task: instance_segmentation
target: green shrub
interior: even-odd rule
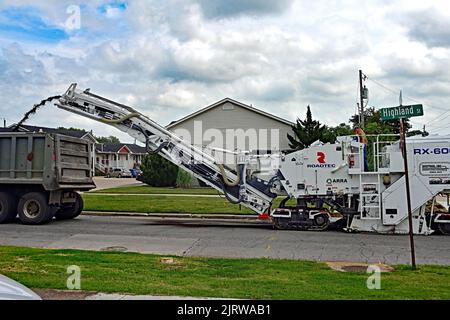
[[[181,169],[179,169],[178,172],[178,174],[176,182],[176,186],[180,188],[191,188],[192,186],[193,180],[193,176],[189,173]]]
[[[143,182],[151,186],[156,187],[175,187],[179,170],[178,167],[167,160],[156,154],[157,155],[149,155],[145,156],[141,164],[142,176],[140,179]]]

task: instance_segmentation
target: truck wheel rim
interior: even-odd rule
[[[23,212],[26,217],[30,218],[34,218],[39,215],[41,207],[40,206],[39,202],[38,202],[34,200],[27,200],[24,205],[23,208]]]

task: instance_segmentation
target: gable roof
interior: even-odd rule
[[[131,150],[125,145],[123,145],[118,151],[118,153],[131,153]]]
[[[172,122],[166,126],[166,129],[169,129],[194,117],[210,110],[218,106],[228,102],[256,113],[283,123],[291,126],[295,124],[287,120],[251,106],[245,104],[235,100],[227,97],[219,101],[199,110],[180,119]]]
[[[137,153],[146,154],[146,148],[140,146],[136,144],[116,143],[100,143],[96,144],[96,152],[111,153],[117,153],[124,147],[126,147],[132,153]]]
[[[60,134],[77,138],[83,138],[89,135],[92,141],[96,141],[95,137],[93,136],[91,132],[87,132],[82,130],[72,130],[64,128],[53,128],[37,126],[26,125],[22,125],[18,128],[20,132],[43,132],[51,134]],[[10,132],[15,126],[15,125],[13,125],[7,128]]]

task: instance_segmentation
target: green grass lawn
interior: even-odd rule
[[[231,203],[223,197],[203,197],[199,195],[195,197],[190,196],[182,197],[184,196],[157,195],[153,196],[143,195],[129,195],[125,194],[120,196],[89,193],[85,193],[82,195],[84,202],[84,211],[91,211],[114,212],[130,212],[153,213],[179,213],[202,214],[255,214],[253,211],[245,207]],[[273,207],[277,207],[282,199],[282,197],[277,197],[273,203]],[[288,204],[292,204],[290,201]]]
[[[84,206],[84,210],[89,211],[105,211],[128,212],[161,213],[181,213],[204,214],[210,214],[214,213],[221,214],[248,214],[253,212],[243,206],[240,210],[239,205],[232,204],[224,198],[214,197],[201,197],[201,194],[197,197],[169,196],[161,196],[129,195],[119,196],[101,195],[89,193],[83,194]]]
[[[326,264],[306,261],[258,259],[230,259],[173,257],[176,264],[165,264],[161,262],[161,256],[131,253],[97,252],[74,250],[55,250],[14,247],[0,247],[0,273],[12,278],[31,288],[43,288],[66,289],[67,267],[74,264],[81,268],[81,289],[87,291],[113,292],[135,294],[196,296],[261,299],[450,299],[450,268],[445,266],[419,266],[418,270],[412,271],[406,266],[396,266],[396,272],[381,274],[381,290],[369,290],[366,286],[367,274],[363,272],[351,272],[347,273],[331,270]]]
[[[211,188],[203,188],[199,187],[197,188],[174,188],[166,187],[168,188],[158,187],[151,187],[147,185],[140,185],[138,186],[132,186],[112,188],[92,191],[91,193],[101,193],[138,194],[196,194],[217,195],[218,193],[217,191]]]

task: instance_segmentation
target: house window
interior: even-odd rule
[[[234,105],[227,103],[228,104],[224,104],[222,107],[222,110],[234,110]]]

